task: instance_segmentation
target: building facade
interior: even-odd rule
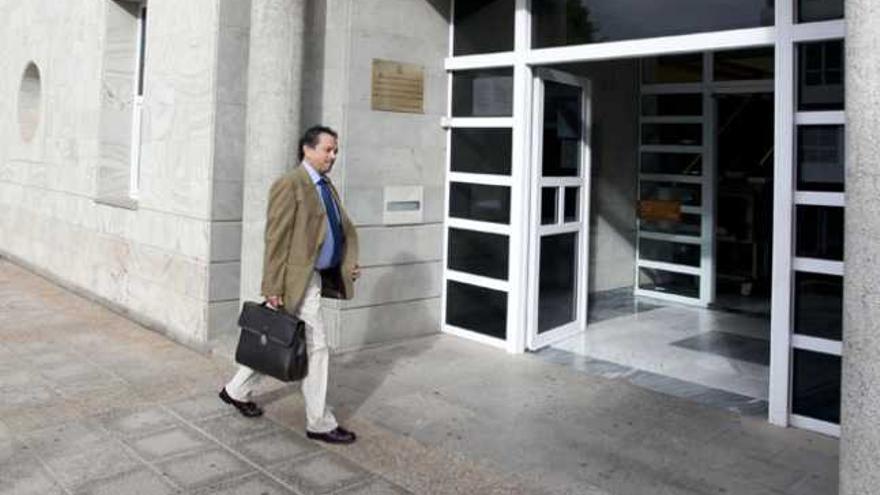
[[[765,307],[769,356],[766,378],[769,422],[825,432],[842,438],[842,494],[871,493],[880,482],[873,468],[880,437],[873,425],[880,409],[880,371],[871,351],[877,349],[874,244],[880,227],[873,209],[877,150],[879,7],[871,0],[702,1],[424,0],[193,0],[84,0],[62,2],[0,2],[0,206],[0,253],[109,304],[188,345],[206,349],[234,337],[239,301],[258,297],[266,191],[273,180],[295,162],[297,137],[305,127],[319,122],[339,129],[343,148],[333,176],[360,232],[364,273],[355,299],[326,307],[332,343],[338,350],[443,331],[519,354],[589,330],[591,302],[613,292],[712,309],[744,303]]]

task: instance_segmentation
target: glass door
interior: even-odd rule
[[[563,72],[546,69],[536,69],[534,83],[532,179],[528,290],[529,294],[528,347],[534,350],[584,330],[587,316],[587,291],[590,154],[589,150],[590,94],[588,81]]]

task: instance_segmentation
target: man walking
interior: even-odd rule
[[[333,443],[353,443],[356,434],[340,427],[326,403],[329,367],[329,350],[321,313],[321,297],[348,299],[353,296],[353,282],[359,275],[356,232],[339,199],[337,192],[326,176],[333,167],[338,150],[338,134],[328,127],[316,126],[307,130],[300,141],[300,165],[277,180],[270,189],[265,236],[265,255],[261,290],[270,306],[285,308],[305,322],[309,371],[302,384],[307,420],[306,430],[308,438]],[[246,417],[260,416],[264,411],[248,397],[262,374],[241,365],[238,372],[219,394],[223,401],[236,407]]]

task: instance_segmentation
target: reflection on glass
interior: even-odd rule
[[[701,256],[701,246],[696,244],[686,244],[642,238],[639,241],[639,250],[640,258],[646,260],[672,263],[675,264],[693,266],[700,266]]]
[[[641,111],[644,116],[702,116],[702,104],[703,98],[701,94],[661,94],[659,95],[648,95],[642,96],[642,104]]]
[[[557,187],[543,187],[541,194],[541,225],[551,225],[557,223]]]
[[[582,140],[582,109],[581,88],[557,83],[552,81],[545,81],[544,100],[544,114],[543,155],[542,160],[544,176],[575,176],[579,175]]]
[[[454,17],[454,55],[460,55],[512,51],[514,46],[514,23],[515,0],[459,0],[455,2]]]
[[[810,22],[840,19],[844,18],[844,0],[798,0],[798,22]]]
[[[808,43],[803,43],[798,46],[798,109],[802,111],[838,110],[844,109],[844,89],[843,42],[839,40]]]
[[[680,153],[666,153],[644,152],[641,155],[641,172],[647,174],[667,174],[701,176],[702,172],[702,154]]]
[[[796,228],[797,233],[796,246],[796,253],[798,257],[818,258],[839,261],[843,261],[844,243],[844,208],[835,207],[804,205],[798,205]]]
[[[798,183],[798,190],[840,192],[844,192],[844,152],[845,148],[844,133],[844,126],[839,125],[821,126],[799,126],[797,139],[798,147],[797,155],[798,167],[797,171]]]
[[[505,280],[507,280],[509,248],[508,236],[460,229],[450,228],[448,234],[448,267],[453,270],[460,271],[482,276]]]
[[[647,84],[690,83],[703,81],[703,56],[700,52],[694,54],[663,56],[643,59],[642,66],[643,82]]]
[[[578,220],[578,205],[579,187],[565,187],[564,210],[564,222],[574,222]]]
[[[450,186],[450,217],[507,224],[510,222],[510,188],[503,186],[457,183],[453,182]]]
[[[794,301],[794,333],[838,341],[842,341],[843,295],[843,278],[839,276],[799,272],[795,274]]]
[[[447,284],[446,323],[454,326],[486,335],[502,339],[506,339],[507,305],[507,294],[503,292],[449,280]]]
[[[639,289],[648,290],[688,297],[695,298],[699,297],[699,276],[672,272],[647,268],[639,268]]]
[[[677,201],[681,203],[685,206],[701,206],[701,200],[702,186],[699,184],[647,181],[643,179],[640,184],[640,199],[645,200],[654,200]]]
[[[512,133],[510,129],[458,128],[452,128],[451,133],[451,171],[458,172],[488,174],[510,175],[511,171],[512,147]]]
[[[702,144],[702,124],[678,124],[663,123],[659,124],[642,124],[642,144],[647,145],[670,145],[697,146]]]
[[[765,26],[774,24],[773,0],[666,0],[662,1],[650,0],[612,1],[603,0],[536,0],[531,2],[533,18],[533,46],[537,48],[634,39]]]
[[[453,74],[453,87],[452,116],[457,117],[507,117],[512,116],[513,100],[513,69],[508,68],[500,69],[486,69],[466,71],[458,71]]]
[[[641,231],[662,233],[678,235],[685,235],[699,237],[701,233],[702,216],[693,214],[681,214],[681,221],[657,220],[659,221],[640,220],[639,227]]]
[[[774,48],[759,48],[755,49],[723,51],[714,53],[714,80],[719,81],[746,80],[756,80],[773,79],[774,73]]]
[[[793,353],[792,413],[836,424],[840,423],[841,379],[841,357],[799,349],[795,349]]]
[[[538,325],[538,332],[542,333],[575,320],[576,316],[576,305],[577,233],[561,234],[541,237],[540,259]]]

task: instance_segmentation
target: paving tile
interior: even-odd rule
[[[267,418],[263,417],[257,418],[247,418],[239,414],[224,416],[195,423],[199,428],[203,429],[211,436],[223,443],[228,445],[239,442],[248,438],[272,432],[279,432],[284,430],[281,427]]]
[[[61,486],[32,458],[25,458],[0,464],[0,495],[61,495],[65,493]]]
[[[191,421],[199,421],[224,415],[238,414],[234,408],[222,402],[215,392],[208,395],[200,395],[167,404],[167,407],[184,418]]]
[[[302,456],[318,452],[320,448],[314,443],[290,431],[283,431],[277,432],[273,432],[244,440],[234,445],[233,448],[260,466],[267,466],[284,461],[289,461]]]
[[[75,454],[60,456],[43,459],[47,466],[63,485],[69,489],[74,489],[88,482],[134,469],[142,464],[129,454],[121,444],[109,442]]]
[[[75,491],[75,495],[171,495],[181,493],[178,489],[174,487],[165,479],[146,467],[142,467],[105,478],[94,480],[83,485]]]
[[[337,492],[335,495],[412,495],[412,493],[383,479],[374,479],[367,483]]]
[[[223,482],[203,488],[194,493],[194,495],[286,495],[295,493],[262,473],[258,473],[240,478]]]
[[[197,489],[229,479],[235,478],[254,471],[254,468],[229,452],[219,449],[213,449],[191,454],[163,461],[156,464],[163,474],[179,485],[187,489]]]
[[[125,436],[137,436],[156,431],[167,429],[181,424],[179,420],[161,406],[151,406],[146,408],[117,410],[100,416],[98,420],[103,426],[112,432]]]
[[[51,404],[60,401],[61,397],[53,390],[47,386],[35,384],[27,385],[4,387],[0,387],[0,394],[3,398],[3,402],[0,409],[5,409],[29,407],[37,407]]]
[[[35,455],[45,458],[68,455],[92,449],[111,440],[111,436],[94,422],[89,420],[77,420],[45,428],[31,432],[23,436],[22,441]]]
[[[326,452],[317,456],[276,465],[270,469],[271,472],[306,495],[322,495],[365,482],[372,474],[349,461],[335,454]]]
[[[146,434],[140,437],[130,438],[123,441],[147,461],[151,461],[204,449],[215,445],[212,441],[200,433],[186,426],[177,426],[170,429]]]

